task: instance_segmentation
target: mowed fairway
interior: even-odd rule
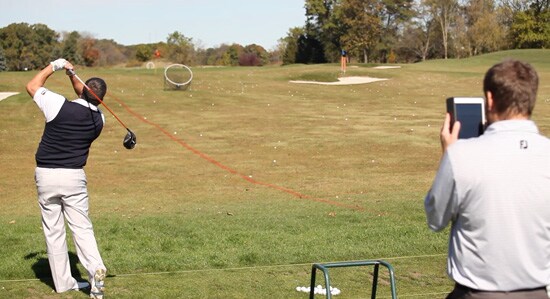
[[[163,91],[163,69],[76,69],[83,80],[95,75],[104,78],[109,86],[106,102],[137,135],[138,144],[134,150],[123,149],[122,140],[126,132],[105,109],[107,123],[101,137],[93,145],[86,169],[90,196],[90,210],[99,246],[108,269],[106,298],[308,298],[308,294],[297,292],[296,287],[309,285],[311,263],[372,259],[384,259],[394,266],[399,298],[443,298],[452,285],[445,272],[448,231],[433,233],[426,227],[422,198],[430,187],[441,153],[438,134],[445,110],[444,99],[451,96],[482,96],[482,78],[488,67],[510,56],[530,61],[537,69],[540,77],[539,97],[533,116],[543,134],[550,135],[550,50],[526,50],[499,53],[460,60],[441,60],[403,66],[398,69],[373,69],[371,65],[350,66],[346,75],[385,78],[390,80],[361,85],[329,86],[288,83],[292,80],[337,78],[339,65],[321,65],[250,68],[193,68],[194,80],[189,91]],[[88,298],[84,292],[53,293],[34,182],[34,154],[43,130],[43,115],[23,89],[35,72],[0,72],[0,91],[21,92],[0,102],[0,298]],[[335,298],[370,298],[371,268],[331,269],[332,285],[343,292]],[[46,86],[72,99],[72,89],[65,75],[55,73]],[[382,270],[378,298],[389,298],[388,274]],[[86,276],[79,264],[75,275]],[[75,256],[74,246],[70,243],[70,253]]]

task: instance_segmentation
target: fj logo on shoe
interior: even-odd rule
[[[520,149],[526,149],[528,148],[528,144],[527,140],[521,140],[520,143]]]

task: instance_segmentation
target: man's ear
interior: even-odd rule
[[[489,112],[493,111],[494,107],[494,100],[491,91],[487,91],[486,94],[486,108],[488,112]]]

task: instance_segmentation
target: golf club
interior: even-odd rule
[[[123,140],[123,146],[127,149],[132,149],[135,147],[137,140],[136,136],[120,119],[95,93],[92,89],[87,86],[72,69],[68,69],[68,73],[76,78],[105,108],[112,114],[123,127],[127,130],[127,134],[125,136]]]

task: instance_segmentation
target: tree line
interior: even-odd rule
[[[509,49],[538,48],[550,48],[550,0],[305,0],[306,22],[304,26],[290,29],[286,37],[282,39],[283,64],[338,62],[343,49],[358,62],[413,62],[441,58],[458,58]]]
[[[0,71],[10,70],[15,71],[38,69],[43,67],[53,60],[62,57],[67,59],[76,65],[93,66],[112,66],[116,65],[139,66],[145,62],[157,58],[162,58],[172,62],[190,65],[252,66],[261,66],[276,62],[276,52],[268,52],[261,46],[254,44],[244,46],[237,44],[227,45],[223,44],[218,47],[205,49],[196,46],[192,39],[177,31],[168,35],[165,42],[125,46],[117,43],[113,40],[97,39],[88,34],[75,31],[58,33],[43,24],[13,23],[0,29]]]
[[[172,62],[189,65],[260,66],[269,64],[322,63],[339,61],[342,51],[346,51],[348,57],[358,62],[380,62],[385,63],[412,62],[441,58],[459,58],[508,49],[537,48],[550,48],[550,0],[304,0],[306,23],[301,27],[290,28],[286,36],[280,39],[276,48],[268,51],[259,45],[224,44],[205,49],[178,31],[169,34],[165,42],[127,46],[119,44],[113,40],[97,39],[88,34],[75,31],[58,33],[42,24],[13,23],[0,29],[0,71],[39,69],[52,60],[63,56],[78,65],[93,66],[111,66],[116,65],[137,66],[154,58],[163,58]]]

